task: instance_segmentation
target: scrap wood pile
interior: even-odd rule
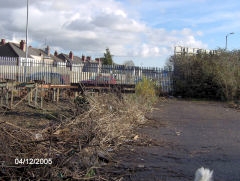
[[[37,129],[31,129],[18,126],[6,120],[0,120],[0,179],[7,180],[7,179],[16,180],[61,180],[65,179],[74,180],[109,180],[107,173],[103,170],[105,165],[109,162],[114,162],[110,154],[119,148],[119,146],[127,142],[134,142],[134,129],[137,125],[145,123],[144,114],[150,109],[142,104],[136,104],[136,100],[132,98],[124,99],[120,100],[112,95],[102,95],[95,97],[86,97],[89,102],[87,110],[81,114],[77,115],[74,119],[67,119],[63,121],[49,123],[45,128]]]
[[[240,98],[239,100],[235,99],[237,100],[228,102],[228,106],[231,108],[233,108],[239,110],[240,110]]]

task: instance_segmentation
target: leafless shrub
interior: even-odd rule
[[[134,139],[134,128],[139,125],[145,123],[145,119],[144,114],[150,110],[149,103],[146,107],[142,101],[139,105],[138,100],[135,96],[124,96],[122,100],[110,94],[103,94],[98,96],[88,96],[86,97],[89,102],[88,110],[78,115],[73,119],[69,118],[59,121],[50,122],[48,126],[44,128],[40,128],[32,129],[17,125],[8,121],[0,121],[0,171],[0,178],[4,180],[8,179],[13,180],[60,180],[64,179],[77,180],[108,180],[108,175],[102,175],[99,170],[104,165],[111,161],[111,154],[112,150],[117,150],[120,145]],[[15,162],[24,159],[29,159],[32,158],[41,158],[52,162],[45,164],[33,164],[26,163]]]

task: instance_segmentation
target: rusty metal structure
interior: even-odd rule
[[[22,59],[20,60],[16,58],[0,58],[0,103],[8,109],[14,108],[13,102],[13,98],[17,96],[28,100],[28,105],[35,106],[42,108],[43,100],[47,99],[58,102],[60,97],[69,96],[75,97],[80,94],[84,94],[87,92],[95,92],[100,93],[104,92],[127,93],[135,93],[135,85],[145,77],[154,81],[161,87],[161,91],[167,93],[171,92],[172,88],[172,71],[158,68],[146,68],[134,66],[112,65],[91,64],[91,63],[67,66],[60,66],[53,63],[52,64],[46,63],[40,63],[31,59],[25,61]]]

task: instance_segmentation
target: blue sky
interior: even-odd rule
[[[240,17],[240,2],[236,0],[221,1],[213,0],[137,0],[107,0],[103,1],[97,0],[43,0],[39,1],[33,0],[29,0],[29,44],[38,48],[43,48],[47,45],[50,46],[52,53],[56,50],[60,52],[68,53],[73,50],[74,55],[89,55],[95,58],[103,55],[106,48],[109,48],[113,56],[115,62],[120,64],[130,60],[134,61],[135,65],[151,67],[163,67],[169,56],[173,54],[174,46],[178,45],[188,47],[210,49],[225,48],[225,38],[228,33],[234,32],[234,34],[228,36],[228,50],[240,49],[240,25],[239,21]],[[0,37],[10,41],[18,42],[22,39],[25,39],[26,11],[26,6],[27,0],[0,0]]]

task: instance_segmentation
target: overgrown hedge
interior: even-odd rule
[[[175,55],[170,57],[169,61],[171,66],[173,66],[173,78],[174,94],[177,96],[181,96],[187,98],[200,98],[228,100],[238,100],[240,97],[240,50],[236,51],[229,52],[222,50],[218,50],[218,54],[209,54],[185,55]]]

